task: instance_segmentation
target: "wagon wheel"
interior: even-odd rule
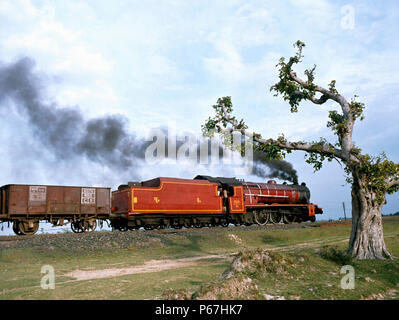
[[[83,224],[81,220],[77,220],[76,222],[71,222],[71,230],[75,233],[80,233],[84,232],[84,228]]]
[[[97,221],[94,219],[92,220],[88,220],[84,221],[83,226],[83,231],[86,232],[94,232],[94,229],[95,231],[97,225]]]
[[[33,225],[30,229],[29,224],[29,222],[27,221],[19,221],[17,225],[17,228],[19,232],[19,235],[32,235],[36,233],[39,227],[39,222],[37,221],[33,221]]]
[[[274,224],[277,224],[281,222],[282,218],[282,214],[276,211],[277,212],[271,212],[270,215],[270,222]]]
[[[285,224],[289,224],[295,222],[297,217],[296,215],[292,214],[284,214],[283,216],[283,220]]]
[[[13,224],[13,230],[16,235],[22,235],[22,234],[19,229],[18,224],[19,226],[19,221],[14,221]]]
[[[127,223],[124,224],[120,223],[122,224],[118,224],[115,228],[120,231],[123,232],[128,231],[129,228],[128,227]]]
[[[269,213],[263,210],[259,211],[255,211],[254,214],[255,222],[259,225],[264,225],[268,223],[269,221]]]

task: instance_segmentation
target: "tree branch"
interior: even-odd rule
[[[313,103],[321,105],[323,104],[330,99],[330,97],[324,94],[319,98],[311,97],[308,98],[313,102]],[[297,90],[294,94],[297,96],[304,97],[304,95],[301,91]]]
[[[341,135],[338,135],[340,143],[342,147],[343,153],[346,156],[344,160],[348,161],[352,158],[356,158],[349,154],[353,146],[352,138],[352,134],[355,121],[350,110],[350,105],[346,99],[338,93],[331,90],[328,90],[322,87],[301,79],[296,74],[292,69],[289,73],[290,80],[295,82],[300,85],[304,88],[308,90],[313,90],[322,94],[320,98],[316,98],[313,96],[308,96],[307,98],[314,103],[320,105],[324,103],[330,99],[338,103],[341,107],[346,124],[347,132]],[[297,90],[295,94],[304,94]]]
[[[387,182],[388,189],[396,186],[399,186],[399,177],[388,177],[390,178],[386,179],[386,184]]]
[[[318,99],[317,99],[313,97],[309,100],[317,104],[321,104],[325,102],[329,99],[331,99],[335,101],[339,104],[340,104],[342,110],[345,118],[349,120],[350,118],[350,109],[349,104],[345,98],[339,94],[337,93],[332,92],[320,86],[312,84],[312,86],[313,90],[322,94],[322,96]],[[308,82],[301,79],[297,76],[295,72],[291,70],[289,74],[291,79],[306,89],[310,89]]]
[[[316,153],[322,155],[335,158],[338,158],[342,160],[347,161],[346,153],[339,149],[336,148],[330,144],[326,144],[299,142],[292,142],[279,140],[269,139],[264,139],[259,137],[258,135],[247,132],[246,129],[239,126],[239,122],[234,118],[230,116],[225,107],[224,103],[221,104],[222,112],[222,119],[219,119],[219,122],[223,120],[231,124],[233,128],[223,128],[218,124],[216,126],[219,132],[228,133],[233,133],[234,131],[238,131],[242,134],[247,136],[251,138],[255,141],[261,144],[270,144],[275,145],[283,149],[288,150],[297,150]],[[352,161],[357,161],[357,158],[353,157]]]

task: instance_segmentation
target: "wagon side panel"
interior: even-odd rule
[[[28,201],[29,193],[28,195],[29,190],[28,186],[22,185],[11,185],[9,186],[8,197],[8,212],[10,216],[15,216],[26,215],[28,210]]]
[[[47,187],[45,186],[26,186],[28,190],[28,206],[27,213],[31,215],[44,214],[46,213],[47,209]]]
[[[85,187],[81,187],[81,213],[85,215],[95,215],[96,213],[96,203],[97,199],[96,188]]]
[[[108,216],[110,212],[110,204],[111,206],[110,199],[110,189],[108,188],[97,188],[97,204],[96,206],[97,214],[103,216]]]

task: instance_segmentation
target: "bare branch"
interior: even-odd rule
[[[321,104],[325,102],[329,99],[331,99],[337,102],[341,107],[344,115],[346,119],[350,120],[350,109],[349,104],[345,98],[339,94],[337,93],[331,92],[331,91],[320,86],[316,85],[313,84],[313,89],[317,92],[321,93],[322,95],[320,99],[313,98],[311,101],[317,104]],[[297,76],[295,72],[291,70],[290,73],[290,78],[305,88],[308,89],[310,88],[308,82],[301,79]]]
[[[320,105],[323,104],[330,99],[330,97],[324,94],[319,98],[311,97],[308,98],[314,103]],[[295,95],[303,97],[304,95],[302,91],[297,90],[296,92],[295,90]]]

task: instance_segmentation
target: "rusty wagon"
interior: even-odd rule
[[[36,233],[39,227],[39,221],[46,221],[51,223],[55,226],[62,226],[70,223],[72,231],[76,232],[93,231],[97,225],[97,218],[101,221],[109,218],[110,208],[110,188],[96,187],[63,186],[43,185],[32,185],[10,184],[0,187],[0,221],[12,223],[14,232],[19,235],[26,235]]]

